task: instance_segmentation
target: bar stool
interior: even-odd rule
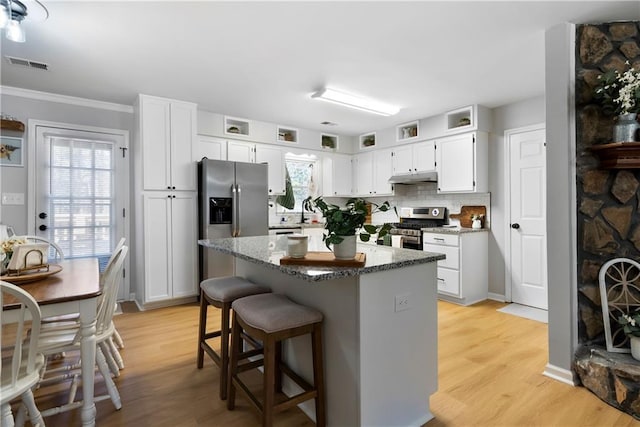
[[[197,359],[197,366],[200,370],[203,366],[203,357],[205,351],[220,368],[220,399],[225,400],[227,396],[227,388],[229,354],[230,312],[232,304],[236,299],[252,295],[270,292],[269,288],[255,284],[241,277],[231,276],[227,277],[212,278],[201,281],[199,332]],[[207,332],[207,313],[209,305],[221,309],[221,330]],[[205,340],[221,337],[220,353],[216,352]]]
[[[233,302],[233,318],[227,408],[232,411],[235,406],[235,392],[237,387],[243,392],[255,408],[260,412],[263,426],[272,426],[274,414],[311,399],[315,399],[316,417],[316,426],[326,426],[322,338],[322,327],[323,315],[317,310],[294,303],[285,296],[278,294],[263,294],[241,298]],[[311,333],[314,383],[312,386],[288,367],[281,359],[283,340]],[[239,373],[264,366],[263,385],[263,403],[260,402],[239,377]],[[240,365],[240,361],[250,356],[245,353],[241,353],[243,333],[263,343],[263,358]],[[281,391],[282,374],[285,374],[302,388],[303,392],[286,400],[276,404],[275,393]]]

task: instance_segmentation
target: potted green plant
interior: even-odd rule
[[[640,308],[630,315],[624,314],[618,317],[618,324],[621,325],[625,334],[629,338],[632,357],[637,360],[640,360]]]
[[[324,227],[326,231],[323,235],[323,240],[329,250],[333,244],[334,256],[338,259],[354,259],[356,252],[356,235],[359,231],[360,240],[366,242],[370,240],[372,234],[378,233],[378,237],[382,237],[389,233],[392,225],[387,223],[380,225],[365,224],[368,211],[366,200],[359,198],[352,198],[348,200],[344,207],[326,203],[321,196],[313,200],[307,199],[303,205],[306,210],[316,213],[316,208],[321,212],[325,220]],[[391,209],[390,202],[386,201],[379,205],[371,202],[371,213],[380,212],[385,212]]]

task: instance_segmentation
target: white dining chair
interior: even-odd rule
[[[96,396],[95,401],[111,399],[116,409],[120,409],[122,405],[117,388],[111,376],[114,369],[108,365],[106,354],[110,351],[107,343],[115,328],[112,321],[115,310],[118,288],[122,279],[122,271],[129,248],[124,244],[115,254],[112,267],[105,272],[101,298],[98,304],[96,319],[96,364],[106,384],[108,395]],[[46,357],[66,352],[79,351],[80,347],[80,328],[78,324],[71,328],[67,321],[62,324],[51,323],[45,326],[41,332],[39,341],[38,348]],[[74,409],[81,406],[82,402],[75,400],[79,365],[75,364],[70,367],[64,367],[47,371],[41,381],[41,385],[48,384],[54,381],[72,379],[69,394],[68,403],[58,407],[48,409],[41,411],[44,416]],[[54,374],[53,378],[47,377],[48,373]],[[59,375],[60,370],[63,374]]]
[[[38,341],[40,337],[40,329],[41,311],[35,299],[29,294],[17,286],[0,280],[0,304],[3,308],[3,315],[17,315],[17,319],[6,325],[0,322],[0,336],[4,338],[8,328],[7,336],[12,337],[11,343],[4,343],[0,337],[0,344],[2,351],[0,366],[1,384],[0,388],[1,426],[14,427],[14,422],[10,402],[21,396],[23,406],[26,410],[33,425],[45,426],[42,416],[35,403],[32,390],[40,378],[40,371],[44,365],[44,355],[37,351]],[[12,313],[5,313],[4,306],[6,294],[12,297],[19,303],[19,308],[11,308]]]

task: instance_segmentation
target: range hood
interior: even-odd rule
[[[430,172],[422,172],[413,174],[409,174],[397,175],[391,177],[388,181],[391,184],[408,184],[422,182],[437,182],[437,171],[432,171]]]

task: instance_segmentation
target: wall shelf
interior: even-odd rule
[[[327,134],[321,134],[321,147],[324,149],[332,150],[336,150],[338,147],[338,137],[337,135]]]
[[[473,106],[470,106],[462,108],[456,110],[445,113],[445,131],[448,132],[459,131],[467,129],[472,129],[475,125]]]
[[[16,120],[9,120],[1,119],[0,124],[0,129],[20,132],[24,132],[25,128],[25,124],[21,122]]]
[[[412,141],[418,138],[419,134],[419,121],[415,121],[407,123],[397,126],[396,127],[396,140],[399,142],[403,142]]]
[[[618,142],[593,146],[589,148],[600,160],[600,166],[604,169],[633,169],[640,168],[640,142]]]
[[[376,134],[377,133],[374,132],[370,133],[364,134],[359,137],[360,145],[360,149],[372,148],[375,147],[376,143]]]
[[[298,143],[298,130],[293,128],[278,126],[277,129],[277,140],[282,142],[293,143]]]
[[[224,130],[225,134],[231,135],[235,135],[250,136],[250,124],[249,120],[237,118],[229,117],[224,117]]]

